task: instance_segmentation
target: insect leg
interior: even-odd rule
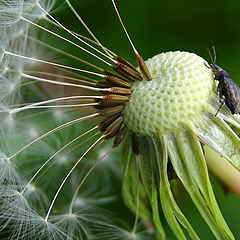
[[[220,105],[215,115],[215,117],[216,117],[218,113],[224,104],[225,102],[225,96],[220,93],[219,94],[219,99]]]

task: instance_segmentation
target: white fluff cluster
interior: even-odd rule
[[[40,40],[48,38],[50,40],[52,35],[33,24],[47,25],[50,20],[46,16],[46,12],[56,11],[55,1],[50,0],[7,0],[0,3],[0,134],[0,230],[7,239],[93,239],[90,227],[102,223],[107,220],[102,215],[103,211],[100,207],[111,201],[115,200],[115,196],[110,195],[110,190],[116,188],[108,181],[110,176],[106,172],[111,172],[118,180],[121,176],[120,172],[114,163],[119,161],[116,155],[107,156],[94,172],[94,177],[90,175],[81,187],[80,192],[75,192],[85,175],[94,164],[92,160],[101,158],[106,151],[102,151],[103,146],[90,153],[71,175],[60,193],[57,197],[56,202],[50,215],[46,215],[52,200],[64,178],[85,150],[84,143],[86,139],[75,141],[73,145],[63,148],[70,141],[85,133],[86,125],[74,126],[55,133],[47,137],[42,137],[46,132],[70,121],[76,116],[72,113],[66,113],[65,109],[29,109],[22,112],[21,107],[27,106],[36,101],[49,98],[49,96],[56,97],[61,93],[66,95],[67,89],[35,84],[35,81],[24,78],[22,73],[41,72],[41,74],[50,69],[33,60],[41,57],[50,58],[55,57],[50,51],[42,50],[45,43]],[[95,135],[91,135],[89,139],[95,139]],[[62,73],[54,71],[55,75]],[[14,56],[8,53],[14,53]]]

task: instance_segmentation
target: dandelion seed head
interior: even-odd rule
[[[11,238],[15,238],[23,240],[36,238],[43,239],[43,238],[48,239],[66,239],[66,233],[60,229],[54,224],[46,220],[31,207],[29,203],[29,195],[27,199],[22,193],[18,191],[18,187],[12,186],[1,186],[0,190],[1,196],[0,195],[1,205],[1,211],[0,209],[2,224],[2,229],[3,229],[11,224],[13,231],[11,231]]]
[[[1,155],[0,158],[0,185],[7,182],[7,183],[11,182],[12,183],[17,184],[21,183],[21,179],[14,165],[7,156]]]
[[[9,25],[16,24],[19,20],[19,16],[22,14],[23,10],[24,1],[22,0],[18,0],[14,1],[1,1],[0,4],[0,27],[7,26],[11,26]]]
[[[88,224],[85,222],[89,221],[90,215],[87,214],[75,213],[68,212],[68,213],[60,215],[56,215],[52,217],[50,221],[53,222],[55,226],[64,229],[66,229],[67,234],[67,238],[64,239],[77,239],[81,240],[88,239],[93,239],[90,232]]]
[[[46,14],[44,13],[43,12],[41,8],[42,7],[44,8],[46,12],[51,12],[56,2],[55,0],[39,0],[35,1],[29,0],[25,2],[23,8],[24,10],[22,15],[24,19],[24,17],[31,18],[31,20],[39,20],[46,19]]]
[[[150,136],[169,130],[177,129],[184,123],[191,125],[192,118],[199,118],[202,109],[207,107],[208,99],[213,86],[214,78],[211,70],[204,65],[205,60],[195,54],[191,53],[177,51],[175,52],[169,52],[158,55],[146,61],[147,66],[153,78],[153,81],[145,81],[136,82],[133,86],[133,92],[129,101],[124,110],[124,117],[126,125],[132,130],[137,133]]]
[[[101,232],[99,235],[96,236],[100,237],[97,239],[106,240],[104,239],[119,240],[129,240],[134,239],[141,240],[148,239],[149,236],[144,236],[144,232],[138,231],[138,230],[135,232],[129,231],[116,224],[109,223],[105,223],[105,225],[104,226],[98,225],[100,226],[97,226]]]

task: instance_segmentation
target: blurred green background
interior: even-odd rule
[[[135,1],[123,0],[116,0],[117,5],[123,20],[136,47],[145,60],[161,52],[179,50],[193,52],[209,60],[208,54],[206,50],[207,47],[215,46],[217,53],[217,64],[221,66],[228,71],[232,78],[240,82],[239,62],[240,44],[240,1],[236,0],[227,1],[225,0],[212,1],[202,0],[172,0],[168,1],[156,0],[139,0]],[[125,35],[117,18],[110,0],[73,0],[71,1],[90,28],[96,35],[103,44],[117,53],[135,63],[135,58]],[[77,23],[77,19],[73,20],[71,11],[64,8],[64,14],[63,18],[75,31],[84,32],[81,25]]]
[[[197,0],[172,0],[168,1],[154,0],[139,0],[135,1],[123,0],[116,0],[117,5],[123,20],[136,47],[145,60],[146,59],[162,52],[179,50],[193,52],[201,56],[210,62],[206,49],[215,46],[217,53],[217,64],[226,70],[233,79],[240,84],[240,69],[239,64],[240,54],[240,0],[227,1],[221,0],[217,1]],[[128,41],[120,25],[110,0],[72,0],[71,2],[92,31],[105,46],[136,65],[135,57]],[[228,223],[236,238],[240,240],[240,198],[232,193],[225,194],[223,187],[213,175],[212,180],[219,204]],[[215,239],[187,196],[183,190],[179,197],[180,205],[194,227],[200,233],[201,239]],[[60,7],[56,14],[60,16],[63,23],[67,25],[73,30],[88,36],[86,32],[76,18],[74,19],[70,10],[65,8]],[[121,206],[115,206],[115,210],[118,209],[122,210]],[[168,235],[170,240],[175,239],[172,235]],[[120,215],[127,212],[122,211]]]

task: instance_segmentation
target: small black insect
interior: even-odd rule
[[[214,60],[212,57],[211,53],[209,49],[207,49],[211,59],[212,63],[210,66],[205,65],[212,70],[215,76],[215,80],[219,81],[217,88],[219,92],[219,99],[220,105],[215,115],[215,118],[224,104],[225,103],[228,108],[231,112],[233,114],[239,113],[240,111],[240,89],[236,82],[230,78],[227,72],[220,67],[215,64],[216,62],[216,52],[214,47],[212,47],[214,55]]]

